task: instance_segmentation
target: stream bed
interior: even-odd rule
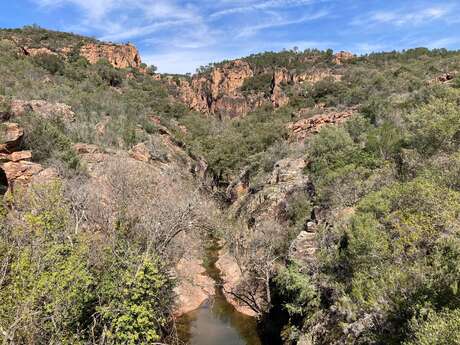
[[[216,263],[219,257],[219,252],[220,248],[217,241],[213,241],[206,249],[205,261],[204,265],[206,270],[206,274],[214,280],[215,284],[215,295],[212,297],[196,310],[186,314],[179,319],[177,325],[179,338],[184,344],[197,345],[260,345],[262,344],[257,331],[257,323],[255,318],[243,314],[237,311],[226,299],[222,290],[222,282],[220,270],[216,267]]]

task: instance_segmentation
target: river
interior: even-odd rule
[[[195,345],[260,345],[262,344],[257,331],[257,323],[255,318],[247,316],[237,311],[231,304],[227,302],[222,290],[222,282],[220,270],[216,267],[216,263],[219,257],[219,246],[217,241],[214,241],[207,247],[205,255],[206,259],[204,265],[207,273],[215,282],[215,295],[203,304],[200,308],[181,317],[178,322],[178,332],[180,340],[186,344]]]

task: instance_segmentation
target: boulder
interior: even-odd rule
[[[16,183],[24,184],[24,185],[29,183],[35,175],[37,175],[45,169],[39,164],[31,162],[23,161],[17,162],[8,162],[3,164],[2,168],[6,175],[9,184],[12,185]],[[54,175],[52,176],[57,176],[57,174],[52,174],[49,172],[47,172],[47,176]]]
[[[75,114],[72,110],[70,106],[62,103],[52,103],[42,100],[33,100],[29,101],[17,100],[13,100],[11,103],[11,116],[22,116],[28,113],[33,112],[46,119],[57,117],[67,122],[71,122],[75,120]]]
[[[76,153],[81,155],[82,154],[93,154],[100,153],[104,152],[96,145],[83,143],[77,143],[73,145],[73,147]]]
[[[335,54],[334,55],[333,62],[338,65],[340,65],[344,63],[345,62],[352,60],[355,56],[353,53],[345,51],[341,51]]]
[[[317,249],[316,234],[317,233],[313,232],[301,231],[294,241],[291,244],[289,251],[289,256],[290,260],[305,262],[311,261],[315,259],[314,255]]]
[[[206,275],[202,260],[192,257],[188,258],[182,258],[178,263],[175,268],[178,284],[174,290],[177,296],[176,307],[173,314],[178,317],[199,308],[202,304],[214,294],[215,287],[215,283],[210,277]]]
[[[32,153],[30,150],[26,150],[24,151],[20,151],[14,152],[9,155],[8,155],[7,159],[14,162],[18,162],[24,160],[31,160],[32,158]]]
[[[0,152],[7,153],[15,151],[19,148],[22,141],[24,135],[24,131],[22,127],[21,127],[16,123],[2,123],[1,126],[1,137]]]
[[[303,184],[305,177],[303,174],[303,171],[307,163],[304,158],[297,159],[287,158],[277,162],[274,167],[271,177],[268,182],[270,184],[277,184],[284,183],[295,184],[299,182]]]
[[[136,160],[144,162],[148,162],[152,159],[151,153],[149,149],[145,143],[141,143],[136,145],[132,148],[130,152],[130,156]]]

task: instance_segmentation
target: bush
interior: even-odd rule
[[[33,58],[33,61],[39,66],[43,68],[52,74],[63,74],[65,67],[63,60],[59,56],[52,54],[39,54]]]
[[[404,343],[407,345],[443,345],[460,344],[460,309],[456,309],[454,310],[447,310],[439,312],[430,312],[426,320],[417,320],[412,323],[413,340]]]
[[[21,121],[24,125],[26,135],[24,143],[26,149],[33,150],[33,158],[37,161],[45,161],[51,159],[56,159],[63,162],[71,169],[76,169],[79,165],[79,159],[73,148],[71,140],[65,133],[64,125],[59,119],[49,120],[44,119],[38,116],[32,116],[29,118],[25,118]]]
[[[169,309],[173,302],[173,284],[157,260],[146,259],[137,267],[135,272],[130,272],[125,275],[121,291],[119,296],[115,298],[115,302],[110,309],[103,312],[103,316],[107,319],[110,325],[110,329],[107,334],[108,338],[116,343],[134,345],[141,344],[145,345],[157,342],[164,336],[163,329],[169,321]]]
[[[120,87],[123,81],[123,76],[122,72],[114,68],[108,61],[100,60],[99,60],[95,67],[98,75],[101,79],[109,85],[113,87]]]
[[[1,226],[1,238],[8,243],[9,249],[6,253],[7,275],[0,290],[0,327],[5,338],[15,343],[79,342],[83,330],[91,321],[91,307],[95,297],[93,288],[94,281],[87,261],[88,249],[83,239],[76,236],[69,227],[70,223],[70,211],[62,196],[61,184],[56,182],[48,185],[36,186],[33,191],[22,194],[17,190],[15,196],[15,206],[21,216],[22,223],[11,228]]]

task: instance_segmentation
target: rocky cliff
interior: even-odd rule
[[[221,118],[231,118],[244,116],[249,112],[265,104],[270,104],[275,108],[284,106],[289,103],[289,98],[285,91],[287,85],[296,86],[307,84],[312,84],[329,77],[337,80],[341,80],[341,75],[332,68],[327,67],[311,68],[304,71],[290,70],[286,68],[272,68],[268,67],[261,70],[255,68],[245,60],[235,60],[212,68],[208,73],[196,74],[189,79],[181,78],[175,81],[169,77],[165,77],[177,90],[180,99],[193,110],[206,114],[211,114]],[[246,93],[243,89],[246,84],[261,77],[271,80],[267,92],[249,89]],[[351,53],[339,52],[333,56],[332,63],[338,66],[355,57]]]
[[[111,65],[117,68],[126,68],[130,67],[140,69],[142,63],[140,55],[136,47],[130,43],[126,44],[99,43],[98,42],[82,44],[78,49],[80,56],[85,57],[92,65],[103,59],[107,60]],[[14,38],[4,40],[11,42],[16,46],[18,54],[33,57],[39,55],[53,55],[60,56],[65,59],[74,51],[75,46],[68,46],[56,49],[45,47],[37,47],[27,45],[27,42],[20,41]]]
[[[136,47],[130,44],[123,45],[109,44],[98,44],[90,43],[92,44],[87,44],[81,47],[80,51],[80,55],[86,58],[92,65],[102,59],[106,59],[109,63],[118,68],[126,68],[131,67],[136,68],[140,68],[141,60],[139,53]]]

